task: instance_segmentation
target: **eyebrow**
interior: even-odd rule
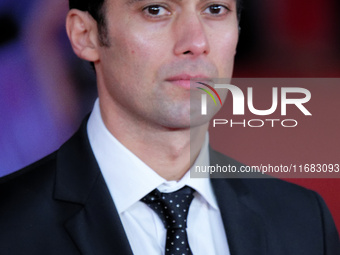
[[[131,5],[138,2],[144,2],[149,0],[129,0],[127,3],[127,5]],[[181,2],[183,0],[170,0],[173,1]]]
[[[127,3],[127,5],[133,5],[135,3],[140,2],[144,2],[149,0],[128,0]],[[184,0],[170,0],[168,1],[175,2],[181,2]],[[207,0],[199,0],[199,2],[205,2],[209,0]],[[236,2],[236,0],[231,0],[232,2]]]

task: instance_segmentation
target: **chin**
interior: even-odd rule
[[[204,117],[200,115],[192,116],[187,115],[182,117],[182,118],[177,116],[174,118],[169,118],[161,120],[161,124],[162,126],[168,128],[166,129],[179,130],[189,130],[189,129],[198,127],[206,124],[210,121],[211,117],[212,116],[204,116]]]

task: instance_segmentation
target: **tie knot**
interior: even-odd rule
[[[165,228],[168,229],[187,228],[186,220],[187,222],[187,216],[190,204],[194,197],[193,194],[194,190],[187,186],[177,191],[170,193],[162,193],[156,189],[151,192],[140,200],[145,203],[158,214],[163,223]]]

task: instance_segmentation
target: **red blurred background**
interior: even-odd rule
[[[298,78],[313,77],[340,77],[340,32],[338,26],[340,19],[338,13],[340,2],[335,0],[318,1],[314,0],[279,0],[273,1],[267,0],[259,1],[245,1],[245,7],[241,22],[241,35],[234,75],[236,77],[294,77]],[[340,162],[339,152],[340,144],[340,136],[336,133],[340,126],[340,119],[339,108],[332,110],[331,119],[327,122],[328,126],[319,121],[301,131],[305,137],[291,137],[291,140],[306,141],[306,146],[311,143],[307,140],[317,140],[318,132],[324,136],[329,132],[329,138],[318,150],[328,152]],[[234,148],[219,146],[219,150],[245,163],[252,163],[264,157],[263,152],[275,148],[273,140],[267,139],[259,146],[253,143],[250,137],[239,131],[230,137],[230,144],[238,144]],[[323,196],[335,220],[338,230],[340,230],[340,179],[288,179],[286,180],[317,191]],[[338,86],[323,92],[324,101],[339,106],[337,95],[340,93],[340,84]],[[306,149],[303,154],[296,154],[295,159],[299,158],[310,161],[323,160],[322,156],[311,158]],[[280,163],[280,157],[277,153],[273,152],[266,156]],[[292,147],[292,151],[299,149]],[[245,147],[247,152],[245,158]]]

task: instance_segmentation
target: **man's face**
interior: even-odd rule
[[[109,46],[99,47],[99,60],[96,64],[96,68],[99,90],[99,94],[110,107],[117,107],[124,112],[124,117],[145,121],[150,124],[168,128],[188,128],[190,124],[190,93],[197,93],[197,89],[190,88],[190,78],[204,79],[209,78],[230,78],[232,74],[234,58],[238,37],[238,25],[235,0],[160,0],[107,0],[104,7],[108,34]]]

